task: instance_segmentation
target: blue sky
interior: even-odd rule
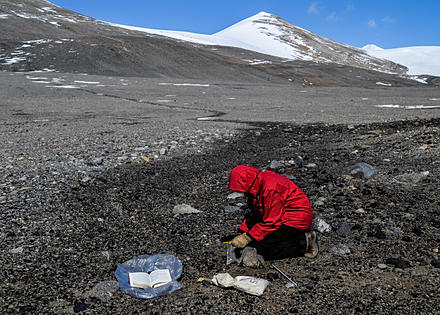
[[[211,34],[221,30],[243,19],[262,11],[275,14],[291,23],[323,36],[340,42],[358,47],[373,43],[384,48],[391,48],[407,46],[440,46],[440,0],[340,0],[318,1],[286,0],[226,0],[218,1],[164,0],[160,1],[138,0],[51,0],[56,5],[102,20],[121,24],[161,29],[189,31],[198,33]]]

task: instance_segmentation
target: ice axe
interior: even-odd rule
[[[273,264],[270,265],[275,269],[283,276],[291,283],[295,286],[297,286],[297,283],[296,283],[282,271],[277,267]]]

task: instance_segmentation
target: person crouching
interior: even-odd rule
[[[311,258],[317,257],[319,251],[316,233],[309,231],[312,225],[313,215],[310,203],[306,195],[299,187],[286,177],[271,171],[261,171],[257,168],[245,165],[239,165],[232,169],[229,179],[229,189],[238,192],[244,193],[248,200],[248,205],[251,211],[245,217],[239,228],[238,235],[233,238],[231,244],[236,248],[255,248],[257,254],[263,256],[264,260],[276,260],[291,257],[305,256]],[[243,255],[253,252],[244,250]]]

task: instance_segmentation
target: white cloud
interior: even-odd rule
[[[376,28],[377,24],[376,25],[376,20],[374,19],[370,19],[367,24],[369,28]]]
[[[319,14],[318,3],[316,2],[312,2],[309,7],[307,12],[310,14]]]
[[[383,18],[380,20],[384,23],[391,24],[391,23],[395,23],[396,21],[397,20],[389,16],[387,16]]]
[[[331,22],[335,22],[339,20],[339,18],[336,14],[335,12],[331,12],[326,18],[327,21]]]
[[[354,4],[350,3],[349,2],[346,6],[346,11],[349,12],[354,11],[355,9],[355,8]]]

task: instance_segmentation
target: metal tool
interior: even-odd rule
[[[295,286],[297,286],[297,283],[296,283],[290,278],[282,271],[277,267],[273,264],[270,265],[275,269],[290,282]]]

